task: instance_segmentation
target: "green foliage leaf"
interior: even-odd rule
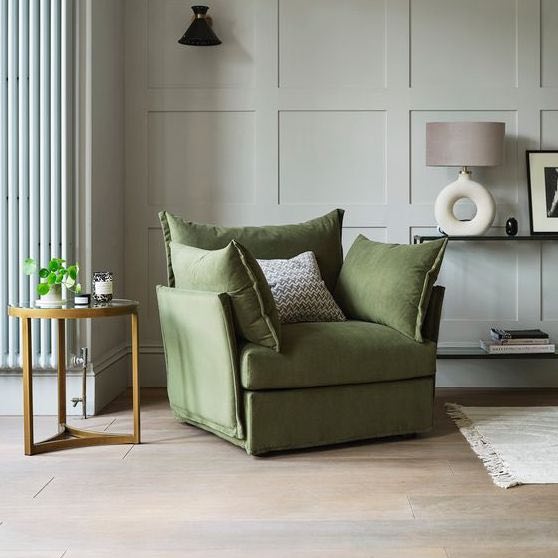
[[[54,272],[56,272],[61,266],[60,260],[56,258],[52,258],[49,263],[48,266],[49,271]]]
[[[24,260],[23,265],[23,273],[26,275],[30,275],[34,274],[37,270],[37,265],[36,261],[32,258],[28,258]]]
[[[37,293],[41,296],[47,295],[49,293],[50,289],[50,285],[47,283],[41,283],[37,285]]]
[[[77,263],[70,265],[66,268],[65,265],[66,260],[59,258],[52,258],[47,267],[39,270],[40,283],[37,287],[38,294],[42,296],[49,293],[51,288],[56,285],[62,285],[76,293],[81,292],[81,286],[77,281],[79,270],[79,264]],[[29,275],[37,271],[37,263],[31,258],[24,260],[23,271]]]

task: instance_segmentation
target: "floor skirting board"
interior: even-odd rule
[[[87,374],[87,415],[91,416],[98,413],[109,403],[124,391],[129,384],[130,368],[130,349],[126,346],[121,346],[90,363]],[[57,371],[53,369],[36,369],[33,375],[34,405],[34,415],[55,415],[57,410]],[[22,415],[22,378],[21,369],[2,369],[0,373],[0,415]],[[67,415],[72,416],[81,416],[81,405],[72,406],[71,401],[72,397],[81,397],[82,389],[82,369],[69,368],[66,373],[67,377]]]

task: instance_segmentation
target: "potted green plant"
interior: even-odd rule
[[[33,258],[28,258],[24,261],[23,270],[26,275],[32,275],[38,271],[40,280],[37,286],[37,293],[42,303],[51,304],[61,304],[64,300],[62,294],[62,287],[77,294],[81,292],[81,285],[77,281],[79,270],[79,264],[76,262],[75,264],[66,266],[66,260],[59,258],[52,258],[46,267],[39,268],[37,263]]]

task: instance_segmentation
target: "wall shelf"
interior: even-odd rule
[[[551,359],[558,358],[558,353],[525,353],[503,354],[489,354],[479,347],[439,347],[437,353],[437,359]],[[524,241],[558,241],[558,235],[554,234],[540,235],[506,236],[501,235],[485,236],[454,236],[432,235],[414,235],[413,240],[414,244],[422,244],[420,243],[446,238],[450,241],[472,241],[476,242],[489,241],[509,241],[513,242]]]
[[[415,244],[419,244],[427,241],[431,241],[446,238],[450,241],[473,241],[477,242],[488,241],[510,241],[514,242],[521,241],[558,241],[558,235],[554,234],[545,235],[534,235],[512,236],[492,235],[494,236],[455,236],[433,235],[415,235],[413,238]]]
[[[526,353],[504,354],[489,354],[479,347],[438,347],[437,356],[438,359],[553,359],[558,358],[558,353]]]

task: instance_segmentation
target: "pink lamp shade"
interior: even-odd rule
[[[427,122],[426,127],[426,166],[456,166],[461,167],[496,166],[502,163],[503,157],[505,122]]]

